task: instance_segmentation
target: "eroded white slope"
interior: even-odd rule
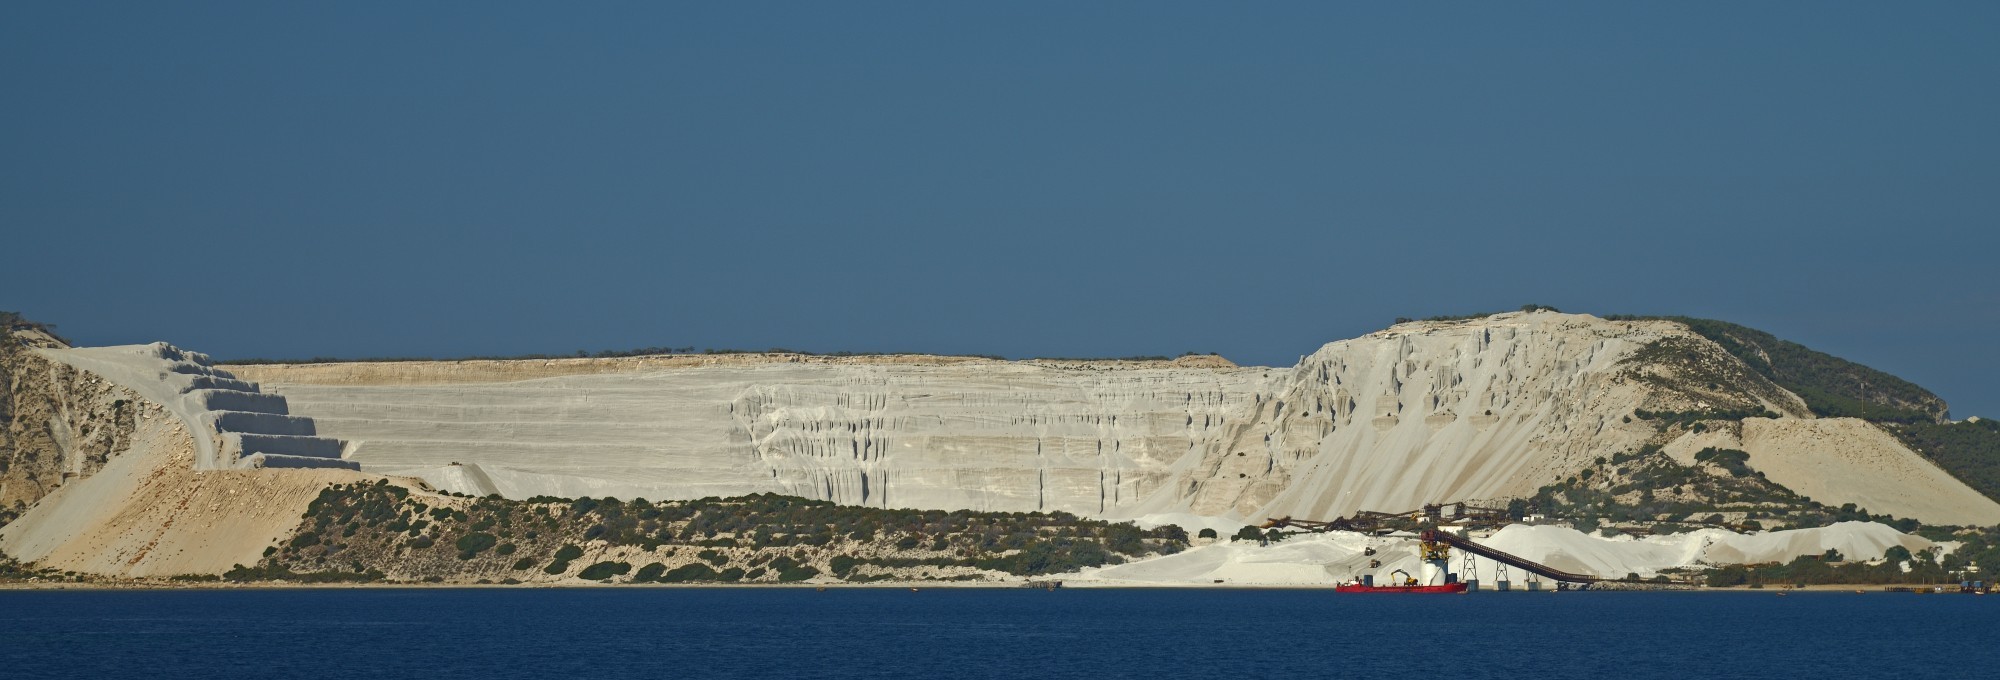
[[[1364,510],[1409,511],[1424,503],[1523,496],[1602,455],[1636,448],[1654,432],[1649,425],[1625,418],[1654,395],[1647,385],[1627,377],[1621,362],[1649,341],[1686,332],[1673,324],[1609,322],[1586,316],[1543,313],[1501,315],[1472,322],[1407,324],[1357,339],[1331,343],[1299,363],[1281,394],[1232,426],[1231,434],[1203,460],[1193,507],[1197,513],[1260,516],[1334,517]]]

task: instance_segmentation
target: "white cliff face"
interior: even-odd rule
[[[629,374],[579,375],[504,383],[425,386],[274,385],[300,413],[310,414],[321,432],[353,441],[350,457],[369,471],[420,476],[443,488],[478,494],[689,498],[771,492],[870,506],[1062,511],[1108,516],[1162,494],[1176,474],[1217,437],[1232,414],[1244,412],[1282,371],[1260,369],[1085,368],[982,362],[956,365],[774,364],[673,369]]]
[[[1416,322],[1325,346],[1289,370],[1206,365],[1047,363],[907,357],[828,359],[754,357],[248,366],[235,369],[287,398],[294,413],[311,417],[321,434],[350,441],[347,456],[368,471],[422,477],[440,488],[474,494],[642,497],[655,500],[772,492],[867,506],[1065,512],[1115,519],[1174,512],[1252,520],[1281,515],[1324,519],[1361,510],[1404,511],[1429,503],[1528,496],[1601,458],[1637,449],[1656,431],[1632,412],[1756,407],[1784,416],[1808,416],[1796,397],[1741,370],[1741,363],[1678,324],[1537,312],[1453,322]],[[1671,387],[1675,363],[1627,361],[1662,339],[1678,345],[1693,364],[1735,371],[1723,384]]]

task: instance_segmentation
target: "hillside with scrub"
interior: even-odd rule
[[[1231,541],[1285,542],[1283,532],[1245,529],[1279,517],[1322,520],[1450,503],[1505,509],[1514,522],[1552,523],[1598,537],[1797,531],[1826,536],[1849,553],[1928,547],[1915,533],[2000,525],[2000,427],[1986,420],[1951,421],[1943,399],[1896,377],[1734,324],[1676,317],[1597,317],[1533,305],[1515,312],[1417,319],[1323,346],[1288,368],[1239,366],[1217,357],[1012,360],[921,355],[647,354],[502,360],[226,364],[165,344],[73,349],[48,329],[10,314],[0,373],[9,383],[0,418],[0,542],[10,572],[71,578],[424,583],[752,583],[1026,579],[1138,567]],[[1797,556],[1765,545],[1755,555],[1783,562]],[[1548,535],[1515,531],[1531,552]]]

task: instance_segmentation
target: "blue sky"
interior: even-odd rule
[[[1746,324],[1908,377],[1946,396],[1957,415],[2000,415],[2000,277],[1993,268],[2000,239],[2000,5],[1990,3],[1181,4],[1175,3],[554,3],[335,3],[331,5],[10,3],[0,7],[0,308],[21,310],[88,344],[165,340],[225,357],[551,353],[656,345],[1080,356],[1218,351],[1243,363],[1289,364],[1320,345],[1411,317],[1551,304],[1569,311],[1700,315]]]

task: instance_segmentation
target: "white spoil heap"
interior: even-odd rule
[[[1837,550],[1849,561],[1880,561],[1889,547],[1900,546],[1913,553],[1934,549],[1948,554],[1957,544],[1932,542],[1879,523],[1845,522],[1825,527],[1744,534],[1714,528],[1667,536],[1606,538],[1556,526],[1509,525],[1490,537],[1475,539],[1486,546],[1569,572],[1616,580],[1631,575],[1649,579],[1665,570],[1791,561],[1797,557]],[[1419,575],[1421,566],[1415,537],[1379,537],[1349,532],[1295,535],[1275,544],[1226,540],[1179,553],[1059,576],[1066,586],[1160,586],[1187,585],[1291,586],[1330,585],[1374,574],[1379,581],[1394,570]],[[1498,574],[1496,563],[1479,556],[1474,567],[1483,587],[1492,588]],[[1474,577],[1463,572],[1463,553],[1453,551],[1446,567],[1464,581]],[[1509,575],[1519,589],[1530,577],[1517,567]]]

